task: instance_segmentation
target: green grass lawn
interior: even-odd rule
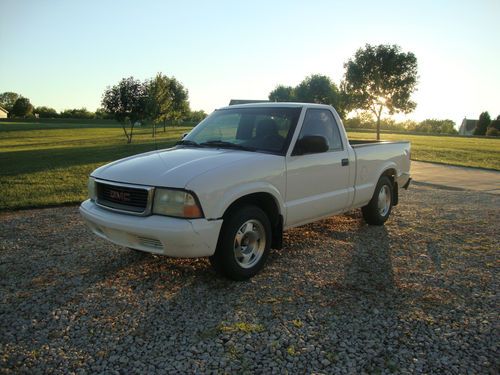
[[[87,177],[92,170],[101,165],[120,158],[139,153],[170,146],[178,140],[182,134],[191,128],[185,127],[169,127],[166,132],[158,128],[156,146],[151,134],[151,128],[137,128],[132,144],[127,144],[121,127],[113,122],[71,123],[46,123],[0,122],[0,210],[4,210],[78,203],[86,198]],[[489,168],[500,170],[500,140],[491,139],[428,136],[397,134],[383,134],[382,139],[393,140],[406,139],[412,141],[412,159],[417,160],[433,161],[451,164]],[[375,133],[349,132],[349,136],[354,139],[375,139]]]
[[[486,138],[470,137],[448,136],[414,135],[406,134],[394,134],[382,133],[380,139],[387,140],[407,140],[411,142],[411,156],[412,160],[435,162],[453,165],[485,168],[497,170],[500,170],[500,138]],[[361,132],[353,132],[349,131],[348,135],[350,139],[376,139],[375,133]]]
[[[136,129],[132,144],[127,144],[121,128],[118,124],[109,123],[97,124],[60,124],[12,123],[0,122],[0,203],[0,210],[47,206],[76,203],[80,202],[86,198],[86,187],[88,174],[97,167],[114,160],[143,152],[154,150],[156,146],[151,134],[151,128]],[[170,127],[164,133],[162,128],[157,130],[156,147],[165,148],[179,140],[182,134],[190,129],[185,127]]]

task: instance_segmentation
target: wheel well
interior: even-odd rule
[[[393,168],[389,168],[382,173],[381,177],[384,176],[388,176],[391,181],[393,185],[393,204],[395,207],[398,203],[399,198],[398,185],[396,181],[396,177],[397,173],[395,169]]]
[[[246,205],[253,205],[258,207],[264,211],[268,217],[272,227],[272,248],[281,249],[282,245],[283,217],[280,213],[279,205],[271,194],[267,193],[253,193],[239,198],[230,205],[225,211],[222,218],[226,218],[229,213]]]

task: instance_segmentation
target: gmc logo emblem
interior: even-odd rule
[[[129,202],[130,200],[130,193],[126,192],[122,192],[113,190],[111,190],[110,189],[109,194],[112,199],[118,200],[124,202]]]

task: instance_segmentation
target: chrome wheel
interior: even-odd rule
[[[383,185],[380,190],[378,197],[378,210],[380,214],[382,217],[386,216],[391,206],[391,192],[389,186],[385,185]]]
[[[245,222],[237,231],[234,240],[234,253],[235,259],[239,266],[243,268],[251,268],[257,263],[258,263],[264,253],[266,245],[266,233],[263,225],[259,220],[252,219]]]

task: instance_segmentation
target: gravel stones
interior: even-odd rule
[[[175,259],[132,252],[98,239],[86,229],[74,206],[0,214],[0,373],[107,373],[325,373],[332,374],[371,373],[497,373],[499,368],[498,293],[498,251],[500,244],[496,224],[499,220],[500,197],[463,191],[448,191],[413,185],[409,191],[400,193],[400,202],[384,227],[367,227],[357,211],[289,231],[285,235],[285,249],[272,252],[264,271],[248,282],[233,282],[217,277],[205,259]]]

